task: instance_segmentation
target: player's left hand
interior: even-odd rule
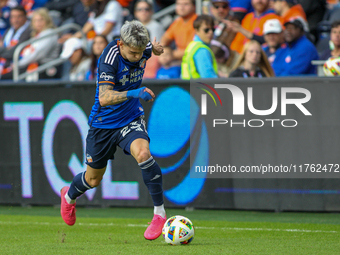
[[[155,95],[152,90],[146,87],[145,86],[144,92],[146,92],[150,94],[152,98],[146,102],[153,102],[155,98]]]
[[[152,47],[153,45],[152,50],[153,54],[157,55],[157,56],[161,55],[164,51],[164,49],[162,45],[161,46],[160,42],[156,42],[156,37],[154,37],[154,39],[152,43]]]

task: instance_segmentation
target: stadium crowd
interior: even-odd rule
[[[43,38],[24,47],[20,54],[17,67],[20,73],[29,73],[25,81],[35,81],[39,79],[61,79],[75,81],[92,80],[96,78],[96,65],[101,53],[108,43],[120,36],[120,29],[125,20],[139,19],[148,29],[151,42],[155,37],[165,48],[165,53],[161,56],[152,56],[148,62],[144,77],[154,79],[236,77],[264,77],[306,75],[316,75],[316,66],[312,65],[312,60],[326,60],[331,57],[340,57],[340,4],[338,0],[212,0],[202,1],[202,15],[196,15],[195,0],[158,1],[152,0],[0,0],[0,79],[13,80],[13,54],[18,45],[32,38]],[[165,19],[154,20],[153,14],[175,3],[175,15],[170,23]],[[80,31],[67,30],[59,33],[54,32],[54,28],[73,23],[79,25],[86,36],[86,43]],[[38,74],[35,70],[40,66],[58,58],[64,59],[65,62],[56,66],[51,66]]]

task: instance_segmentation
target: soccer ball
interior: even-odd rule
[[[339,76],[340,74],[340,57],[331,57],[324,63],[323,68],[324,74],[327,76]]]
[[[162,233],[166,243],[173,245],[179,245],[188,244],[193,240],[194,234],[194,226],[191,221],[187,218],[186,217],[177,215],[177,216],[170,217],[166,222],[163,227]]]

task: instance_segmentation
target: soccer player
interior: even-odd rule
[[[144,237],[149,240],[153,240],[159,237],[166,219],[163,200],[162,177],[161,169],[150,154],[149,145],[150,140],[146,130],[144,118],[144,111],[140,102],[140,98],[148,102],[153,101],[155,97],[154,93],[148,88],[144,87],[140,88],[145,68],[146,60],[150,58],[152,53],[159,55],[163,53],[163,47],[155,38],[151,44],[147,30],[139,21],[127,22],[122,26],[120,39],[116,39],[105,48],[98,62],[97,84],[95,100],[88,122],[90,127],[86,140],[86,161],[87,167],[86,171],[75,176],[70,186],[61,188],[61,215],[66,224],[73,225],[76,220],[75,210],[76,198],[88,190],[99,185],[105,172],[108,160],[114,158],[114,154],[118,145],[127,154],[133,156],[141,169],[144,182],[148,189],[154,204],[154,216],[151,223],[144,233]]]

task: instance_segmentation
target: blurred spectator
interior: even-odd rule
[[[216,60],[214,54],[209,47],[210,43],[213,38],[214,28],[214,21],[212,17],[208,15],[199,15],[193,24],[195,31],[194,41],[190,42],[186,50],[182,61],[181,72],[181,78],[184,79],[211,78],[218,78],[218,69]]]
[[[0,76],[10,72],[11,70],[11,65],[13,57],[14,52],[17,46],[21,43],[30,39],[31,28],[30,27],[30,23],[27,19],[25,9],[21,6],[17,6],[12,8],[10,14],[10,21],[11,27],[5,31],[2,41],[0,38]]]
[[[330,35],[329,48],[326,49],[321,53],[320,58],[322,60],[326,60],[331,57],[339,57],[340,55],[340,20],[333,22],[331,26],[331,31]]]
[[[153,0],[155,7],[155,12],[156,12],[165,8],[175,3],[175,1],[173,0]]]
[[[122,25],[123,19],[122,12],[122,8],[120,4],[116,1],[104,0],[96,0],[94,7],[94,11],[90,13],[89,18],[85,25],[83,27],[83,32],[86,34],[92,30],[94,30],[95,34],[101,34],[107,37],[108,40],[111,41],[115,38],[120,36],[120,29]],[[81,33],[77,32],[74,36],[79,38],[81,37]],[[93,39],[93,35],[91,39]]]
[[[305,13],[302,7],[298,2],[297,0],[271,0],[275,3],[273,3],[273,7],[276,13],[281,16],[282,20],[282,24],[284,24],[293,18],[300,17],[307,21],[307,18]]]
[[[165,31],[163,27],[160,23],[153,19],[152,20],[153,11],[153,7],[151,3],[149,1],[145,0],[140,0],[136,2],[134,12],[134,16],[147,28],[149,32],[149,36],[151,41],[156,37],[156,40],[159,41],[162,37]]]
[[[80,26],[84,26],[88,19],[89,14],[93,11],[95,0],[81,0],[73,7],[72,12],[72,19],[70,22],[70,23],[74,23],[80,25]]]
[[[233,41],[236,34],[237,33],[227,28],[226,24],[222,21],[227,20],[233,20],[237,21],[239,20],[233,18],[230,14],[229,0],[211,0],[210,12],[213,16],[215,20],[215,26],[214,39],[215,39],[229,46],[230,46],[232,41]]]
[[[75,5],[81,2],[78,1],[80,0],[49,0],[45,5],[46,8],[50,11],[49,13],[56,27],[57,26],[61,26],[63,22],[67,19],[72,17],[72,10]]]
[[[265,40],[265,44],[262,45],[263,49],[267,56],[268,60],[271,64],[273,63],[276,57],[276,52],[280,47],[283,42],[284,44],[284,39],[282,26],[279,20],[275,19],[270,19],[272,20],[268,20],[265,22],[263,31]]]
[[[133,0],[117,0],[123,8],[125,8],[129,7],[129,6],[132,1]]]
[[[45,6],[45,5],[49,0],[18,0],[19,4],[25,8],[28,17],[32,17],[32,12],[37,9]]]
[[[135,5],[134,12],[134,16],[148,29],[150,41],[153,41],[155,36],[157,41],[161,39],[164,33],[164,29],[162,25],[158,22],[152,18],[153,10],[153,6],[150,1],[144,0],[138,0]],[[157,77],[156,76],[157,71],[160,67],[159,56],[152,54],[151,58],[149,59],[144,72],[144,78],[149,78],[153,79]]]
[[[230,3],[230,7],[233,13],[233,16],[238,19],[240,23],[242,23],[241,22],[247,13],[253,12],[254,10],[251,4],[251,0],[230,0],[229,3]]]
[[[102,35],[96,35],[93,40],[92,48],[90,58],[91,58],[91,62],[90,69],[87,74],[86,76],[86,80],[93,80],[96,78],[97,74],[97,70],[98,60],[101,54],[105,48],[108,44],[109,43],[106,37]]]
[[[21,58],[18,63],[18,66],[21,70],[24,69],[28,72],[33,72],[38,66],[57,58],[59,54],[59,50],[57,42],[58,36],[55,34],[53,34],[53,28],[54,26],[51,18],[46,8],[40,8],[35,10],[32,14],[31,27],[32,31],[31,34],[31,38],[40,38],[50,34],[50,36],[40,40],[36,41],[29,45],[24,48],[21,54]],[[25,81],[31,81],[39,79],[55,78],[59,76],[58,68],[54,67],[48,69],[44,72],[39,74],[35,73],[29,76]],[[8,73],[1,78],[5,79],[12,79],[12,73]]]
[[[193,25],[194,20],[197,18],[195,6],[195,0],[176,0],[176,14],[180,16],[174,21],[166,31],[162,38],[160,43],[164,46],[169,46],[173,42],[175,42],[176,48],[173,52],[174,58],[181,61],[185,50],[188,45],[193,39],[195,32]]]
[[[173,79],[180,78],[181,72],[181,67],[179,66],[174,66],[172,65],[173,57],[173,53],[171,48],[167,46],[165,47],[164,48],[164,52],[159,57],[159,61],[161,65],[161,67],[157,72],[156,78],[159,79]]]
[[[339,2],[339,0],[326,0],[326,1],[328,8],[332,8],[335,6],[333,5],[337,5]]]
[[[63,46],[63,50],[60,56],[61,58],[69,60],[72,66],[70,71],[69,74],[69,80],[72,81],[82,81],[86,79],[86,75],[89,69],[91,64],[91,60],[87,55],[85,51],[85,46],[81,40],[73,37],[69,39],[65,42]]]
[[[299,2],[302,6],[306,14],[309,27],[309,32],[314,35],[315,38],[317,38],[317,26],[319,22],[323,19],[326,9],[326,0],[312,0],[314,1],[308,0],[299,0]]]
[[[273,67],[277,76],[288,76],[293,75],[312,74],[316,74],[316,68],[311,63],[312,60],[317,60],[319,59],[317,51],[314,45],[308,40],[304,34],[304,29],[303,20],[300,19],[302,18],[298,18],[285,23],[286,28],[284,32],[285,41],[287,42],[287,47],[281,49],[277,51],[276,57],[273,63]]]
[[[252,5],[254,9],[254,12],[248,13],[244,18],[241,25],[235,22],[229,21],[225,21],[228,27],[235,32],[238,32],[236,36],[231,45],[231,49],[236,51],[240,53],[242,50],[244,44],[251,39],[257,41],[261,44],[265,42],[263,36],[263,26],[266,21],[270,19],[280,19],[280,17],[275,14],[273,10],[269,8],[269,0],[252,0]]]
[[[144,75],[143,77],[147,79],[152,79],[156,78],[156,75],[157,71],[161,66],[158,60],[159,56],[152,54],[148,61],[147,65],[145,66]],[[153,39],[150,36],[150,31],[147,29],[150,41]]]
[[[216,40],[212,40],[210,44],[210,47],[215,56],[218,67],[218,73],[219,77],[228,77],[230,72],[232,68],[236,63],[238,59],[239,55],[236,51],[232,51],[224,44]]]
[[[88,19],[89,14],[93,11],[96,0],[81,0],[81,1],[74,5],[72,9],[72,17],[67,20],[64,21],[64,24],[73,23],[80,25],[82,27],[85,25]],[[70,31],[68,31],[59,38],[58,42],[62,44],[68,39],[73,36],[74,32]]]
[[[7,0],[0,0],[0,38],[2,38],[2,37],[5,32],[10,26],[10,8],[7,4]]]
[[[245,44],[242,52],[229,77],[257,78],[270,77],[274,77],[275,75],[273,70],[268,60],[266,55],[262,49],[260,44],[256,40],[251,40]]]

